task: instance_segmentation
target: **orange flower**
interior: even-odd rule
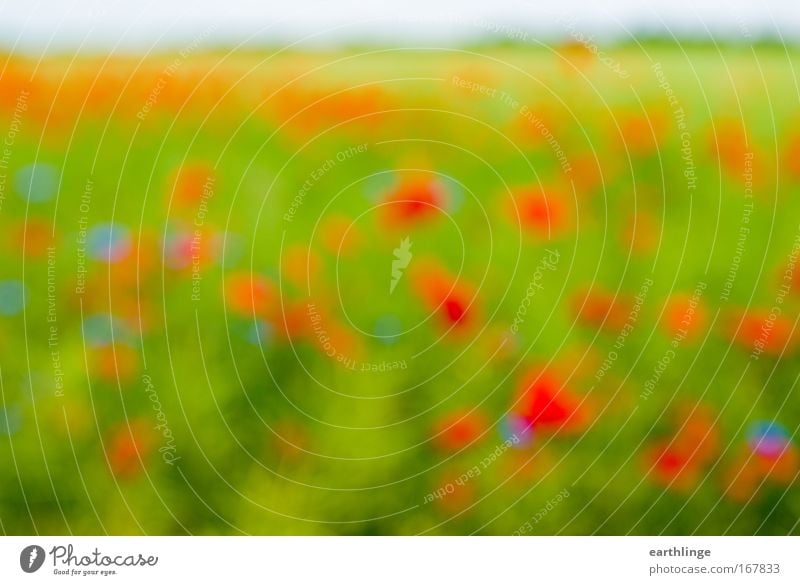
[[[618,129],[624,148],[634,155],[648,155],[658,150],[669,128],[668,117],[660,111],[647,113],[635,112],[622,113],[617,117]]]
[[[772,315],[766,310],[756,309],[748,312],[742,311],[738,319],[734,318],[728,329],[734,341],[747,350],[777,356],[785,352],[793,350],[796,344],[796,337],[793,333],[794,322],[789,318],[779,315]]]
[[[308,314],[308,303],[301,301],[288,302],[284,305],[282,314],[276,318],[276,330],[284,335],[286,339],[292,339],[299,338],[308,334],[310,330],[310,326]]]
[[[137,351],[131,347],[121,344],[116,344],[93,349],[91,357],[92,373],[100,380],[105,382],[122,384],[130,382],[134,379],[139,370],[139,356]]]
[[[672,336],[683,335],[689,340],[696,340],[707,326],[708,320],[708,311],[704,303],[699,299],[694,299],[689,293],[675,293],[666,302],[662,321],[662,325],[667,333]]]
[[[675,424],[678,428],[676,435],[671,444],[677,452],[684,453],[693,465],[706,465],[715,459],[719,450],[719,435],[715,425],[713,413],[709,408],[703,405],[697,405],[693,407],[684,406],[679,409],[675,417]]]
[[[263,276],[250,273],[239,272],[229,275],[226,279],[224,293],[226,303],[230,311],[242,317],[267,316],[275,313],[278,296],[273,284]]]
[[[617,172],[615,163],[611,161],[598,160],[597,155],[593,153],[588,153],[584,154],[579,154],[569,159],[570,167],[570,171],[565,173],[565,177],[572,181],[575,186],[578,198],[584,198],[603,186],[603,180],[610,182],[611,176]]]
[[[120,477],[129,478],[139,474],[143,470],[142,463],[152,450],[153,442],[150,429],[143,421],[132,421],[131,423],[122,425],[113,432],[106,446],[106,453],[113,473]]]
[[[51,224],[43,220],[31,218],[24,223],[15,227],[12,232],[12,244],[18,249],[22,250],[26,256],[34,258],[40,258],[46,255],[48,247],[54,244],[54,240],[52,236],[53,229]]]
[[[627,322],[631,304],[628,296],[614,295],[601,289],[594,289],[574,295],[571,304],[579,320],[589,325],[610,330],[620,330]]]
[[[792,445],[788,445],[775,459],[758,454],[753,455],[757,460],[759,468],[764,476],[778,483],[789,485],[795,480],[800,469],[800,457],[796,448]]]
[[[12,111],[17,104],[18,97],[25,92],[30,93],[34,84],[31,78],[31,72],[22,67],[13,64],[6,66],[0,79],[0,107],[6,111]]]
[[[177,170],[172,180],[173,187],[170,193],[170,201],[179,208],[187,208],[197,213],[197,207],[204,197],[210,198],[212,196],[216,173],[211,165],[204,163],[192,163],[184,166]]]
[[[355,367],[354,361],[358,350],[357,341],[351,330],[339,323],[328,309],[315,302],[308,302],[306,314],[307,323],[306,332],[310,336],[311,340],[324,354],[345,366],[351,368]]]
[[[784,155],[784,171],[795,180],[800,180],[800,131],[791,137],[788,141]]]
[[[516,222],[518,218],[524,230],[545,238],[553,238],[562,235],[569,226],[570,219],[568,210],[569,206],[566,194],[558,189],[533,186],[516,190],[510,205],[510,211],[513,221]]]
[[[758,169],[763,158],[763,154],[756,151],[755,147],[748,142],[748,136],[743,121],[739,119],[727,119],[719,122],[714,129],[710,132],[709,145],[710,152],[718,161],[722,168],[728,172],[731,177],[740,180],[746,180],[745,172],[754,183],[759,183],[765,174]]]
[[[290,131],[299,129],[307,131],[324,126],[330,126],[339,121],[369,127],[376,125],[381,119],[380,113],[388,106],[384,90],[377,86],[369,86],[353,88],[311,87],[301,87],[294,84],[283,88],[271,98],[274,113],[281,122],[291,119]],[[272,94],[274,90],[270,88],[268,92]]]
[[[727,498],[739,503],[746,502],[755,495],[759,487],[767,481],[788,485],[795,481],[800,470],[800,456],[796,448],[792,445],[788,445],[777,457],[768,457],[758,453],[753,453],[745,447],[741,448],[726,473],[725,485]]]

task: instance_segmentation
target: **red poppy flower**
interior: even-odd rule
[[[437,314],[441,322],[450,329],[463,329],[471,325],[475,320],[474,294],[468,286],[458,280],[442,267],[435,263],[421,261],[412,267],[411,274],[412,287],[421,299],[428,310]]]
[[[439,215],[446,205],[446,194],[443,187],[437,182],[427,177],[416,177],[401,182],[388,196],[381,208],[384,221],[389,226],[407,226]]]
[[[696,485],[699,475],[698,469],[690,454],[665,441],[657,442],[646,454],[646,463],[653,478],[661,485],[680,491],[687,491]]]
[[[534,371],[524,376],[518,389],[518,398],[516,410],[532,427],[535,433],[540,430],[567,431],[575,430],[585,424],[585,411],[577,397],[549,372],[540,372]]]
[[[480,413],[463,411],[456,411],[445,416],[434,426],[434,443],[444,451],[456,451],[476,441],[487,428],[486,421]]]
[[[664,439],[657,442],[646,454],[647,465],[655,480],[666,487],[680,491],[685,491],[694,487],[701,476],[703,468],[715,460],[719,451],[719,438],[712,411],[702,404],[681,406],[676,412],[674,417],[675,436],[670,440]]]

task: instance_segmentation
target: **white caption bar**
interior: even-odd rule
[[[420,537],[8,537],[0,538],[0,583],[173,583],[195,577],[208,584],[224,578],[226,582],[358,584],[488,583],[497,582],[546,583],[597,582],[630,583],[763,583],[767,584],[800,583],[800,540],[790,537]]]

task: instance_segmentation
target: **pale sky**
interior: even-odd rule
[[[123,49],[177,45],[200,37],[203,43],[237,43],[247,39],[252,45],[299,43],[309,46],[365,41],[387,44],[449,44],[482,38],[494,32],[496,36],[508,36],[522,32],[545,38],[566,37],[565,19],[574,19],[573,30],[605,37],[624,37],[641,29],[671,31],[677,36],[689,35],[734,38],[748,35],[757,36],[765,31],[800,40],[800,0],[503,0],[406,0],[390,3],[379,0],[225,0],[214,2],[203,0],[0,0],[0,47],[33,51],[71,49]]]

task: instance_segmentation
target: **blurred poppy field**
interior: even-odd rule
[[[651,45],[610,47],[603,59],[579,43],[545,48],[501,47],[429,50],[208,51],[190,47],[166,54],[98,56],[51,55],[40,60],[5,54],[0,67],[0,433],[0,529],[7,534],[795,534],[800,520],[797,381],[800,374],[800,119],[796,52],[778,46]]]

